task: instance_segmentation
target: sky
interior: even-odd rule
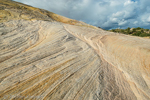
[[[30,6],[41,8],[52,12],[69,18],[85,22],[92,25],[103,28],[104,29],[113,29],[117,28],[124,29],[128,27],[140,27],[150,29],[150,0],[13,0],[16,1],[21,2],[25,4],[32,5]]]

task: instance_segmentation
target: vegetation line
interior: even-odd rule
[[[131,28],[129,27],[126,29],[116,29],[108,30],[106,31],[114,32],[121,33],[129,35],[137,36],[144,37],[150,37],[150,30],[148,29],[144,29],[139,27],[135,28]]]

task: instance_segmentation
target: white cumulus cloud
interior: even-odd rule
[[[122,28],[133,27],[137,27],[150,28],[150,0],[13,0],[16,1],[21,2],[32,6],[48,10],[55,13],[74,19],[86,22],[86,23],[101,27],[102,28],[107,29],[118,28],[118,27]]]

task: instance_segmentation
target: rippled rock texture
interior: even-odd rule
[[[150,40],[138,37],[124,35],[108,32],[85,23],[63,17],[47,11],[32,7],[19,3],[6,0],[1,0],[0,3],[0,69],[0,100],[150,100]]]

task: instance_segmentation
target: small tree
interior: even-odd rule
[[[146,31],[149,31],[149,29],[146,29]]]
[[[125,30],[121,29],[121,33],[124,33],[124,31]]]
[[[144,30],[142,28],[141,33],[144,33]]]
[[[130,34],[130,29],[132,28],[128,27],[127,30],[127,34]]]
[[[132,31],[132,32],[136,32],[136,28],[135,27]]]
[[[138,36],[144,37],[148,35],[145,33],[143,33]]]
[[[139,35],[143,34],[139,31],[133,34],[133,35],[137,36],[141,36]]]
[[[138,27],[135,29],[139,30],[142,28]]]
[[[114,29],[112,29],[112,32],[116,32],[116,30]]]

